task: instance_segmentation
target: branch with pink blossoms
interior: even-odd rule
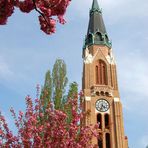
[[[72,119],[70,123],[67,122],[68,115],[63,111],[53,109],[53,107],[51,103],[48,104],[46,109],[43,114],[42,109],[42,103],[37,99],[36,99],[34,104],[32,100],[28,95],[26,98],[26,109],[25,113],[24,113],[20,111],[18,117],[16,117],[16,115],[13,109],[11,109],[12,116],[14,117],[15,124],[18,130],[16,137],[10,130],[5,120],[4,116],[0,115],[0,147],[5,147],[3,148],[12,147],[16,148],[27,147],[32,147],[65,148],[92,148],[95,146],[91,144],[91,141],[94,136],[98,138],[97,129],[98,131],[98,126],[80,126],[80,121],[83,120],[84,116],[83,116],[82,112],[78,112],[79,107],[78,104],[77,98],[75,99],[69,99],[70,101],[66,103],[71,104],[72,108]]]
[[[0,0],[0,25],[4,25],[6,24],[9,17],[13,14],[16,7],[20,9],[20,11],[25,13],[29,13],[33,10],[37,11],[39,14],[40,29],[49,35],[53,33],[55,33],[56,23],[58,22],[64,25],[65,21],[63,17],[69,4],[71,0],[22,0]],[[58,18],[55,18],[56,17]]]

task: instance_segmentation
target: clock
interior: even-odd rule
[[[110,106],[108,101],[104,99],[98,99],[96,102],[96,109],[101,112],[106,112],[109,108]]]

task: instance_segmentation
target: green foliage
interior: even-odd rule
[[[45,109],[47,107],[47,103],[48,105],[50,101],[51,103],[52,95],[52,79],[50,70],[49,69],[46,73],[45,78],[44,87],[42,89],[40,99],[41,97],[41,101]]]
[[[63,93],[64,95],[66,85],[68,81],[68,79],[66,75],[67,71],[66,70],[66,65],[64,61],[60,59],[57,59],[54,65],[52,73],[53,90],[53,99],[55,107],[55,109],[59,109],[62,107]]]
[[[54,108],[60,110],[64,111],[67,115],[67,122],[69,123],[71,122],[73,118],[72,113],[72,105],[67,102],[70,102],[71,100],[78,99],[78,85],[76,82],[70,83],[69,88],[68,95],[64,95],[65,91],[65,88],[68,81],[66,74],[66,65],[64,61],[60,59],[57,59],[53,67],[52,74],[52,76],[50,70],[49,70],[46,72],[44,85],[42,89],[41,96],[40,95],[41,102],[43,107],[41,112],[44,113],[46,108],[47,108],[49,103],[53,101],[54,105]],[[77,102],[78,102],[78,100],[74,100]],[[44,116],[46,116],[45,113]]]
[[[69,93],[68,91],[67,101],[70,101],[72,99],[73,100],[78,98],[78,84],[75,82],[74,82],[70,84]],[[64,109],[64,110],[66,113],[68,117],[67,120],[68,123],[72,123],[71,122],[73,118],[72,113],[72,108],[71,104],[66,104],[65,108]]]
[[[46,72],[44,85],[41,92],[40,98],[43,106],[43,110],[45,110],[48,103],[53,101],[54,103],[54,108],[57,109],[61,110],[63,107],[63,103],[64,105],[67,101],[67,97],[64,96],[65,90],[66,84],[67,86],[68,79],[66,75],[67,74],[66,70],[66,66],[65,62],[61,59],[57,59],[55,62],[54,67],[53,65],[52,76],[50,70],[49,70]]]
[[[78,84],[75,82],[74,82],[70,84],[70,88],[68,94],[68,98],[71,98],[72,99],[76,97],[78,93]]]

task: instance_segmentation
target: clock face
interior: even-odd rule
[[[109,108],[110,106],[107,100],[103,99],[100,99],[96,101],[96,109],[101,112],[106,112]]]

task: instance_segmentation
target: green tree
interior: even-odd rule
[[[46,72],[44,85],[42,89],[40,98],[44,108],[45,109],[49,103],[50,101],[51,103],[52,97],[52,79],[50,70],[49,70]]]
[[[57,59],[54,64],[52,71],[52,76],[50,70],[49,70],[46,72],[44,85],[41,92],[40,98],[43,105],[43,109],[45,109],[49,103],[53,101],[55,109],[63,109],[63,103],[64,105],[67,101],[67,97],[65,95],[64,97],[65,90],[66,84],[67,86],[68,79],[66,75],[67,73],[66,69],[66,65],[64,61],[61,59]]]
[[[68,79],[66,75],[67,73],[66,66],[65,62],[61,59],[57,59],[53,67],[52,74],[53,94],[53,99],[55,107],[55,109],[61,109],[64,95],[66,84],[67,86]]]
[[[70,84],[68,93],[67,98],[67,102],[69,102],[72,98],[72,100],[77,99],[78,99],[78,84],[75,82],[74,82]],[[67,118],[67,122],[70,123],[71,123],[72,119],[73,119],[72,110],[72,105],[68,103],[65,103],[64,110],[66,113],[68,117]],[[75,101],[78,103],[78,100]],[[78,105],[77,103],[76,106]]]
[[[75,99],[73,98],[77,97],[78,93],[78,84],[75,82],[74,82],[70,84],[70,88],[68,94],[68,98]]]

